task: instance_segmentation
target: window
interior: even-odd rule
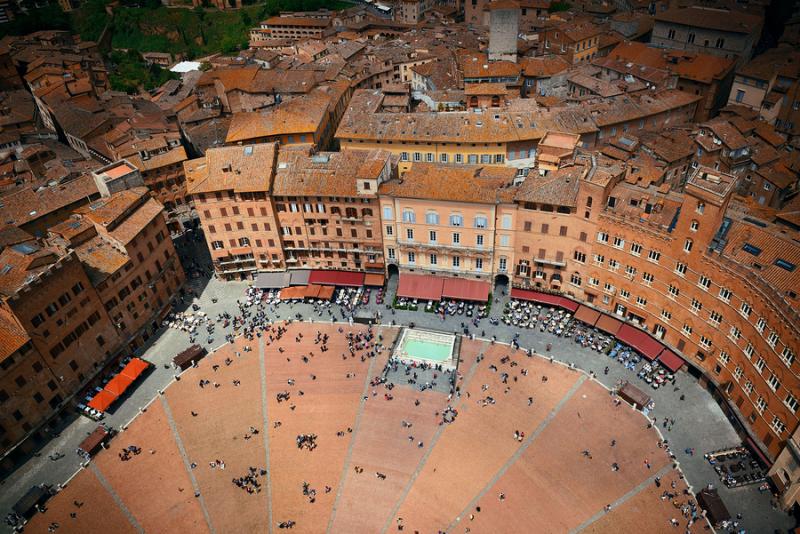
[[[605,282],[604,285],[604,290],[609,293],[613,293],[615,290],[615,286],[608,282]]]
[[[752,344],[748,343],[744,350],[745,355],[750,359],[751,359],[754,353],[754,348]]]
[[[650,250],[648,254],[648,260],[655,263],[658,263],[660,258],[661,254],[660,252],[654,250]]]
[[[631,246],[630,250],[631,254],[635,256],[639,256],[641,255],[642,247],[641,245],[636,243],[632,243]]]
[[[413,161],[417,162],[421,161],[421,153],[417,152],[414,152],[413,155]]]
[[[696,206],[696,212],[703,215],[705,206],[704,202],[698,201],[697,205]]]
[[[481,258],[477,258],[474,260],[475,270],[482,270],[483,268],[483,259]]]
[[[619,294],[621,299],[627,300],[630,296],[630,292],[629,291],[624,289],[620,289],[620,293]]]
[[[729,336],[732,340],[737,341],[741,338],[741,332],[739,328],[735,326],[732,326],[729,333]]]
[[[769,379],[767,380],[768,385],[773,392],[777,392],[780,387],[780,382],[778,378],[775,374],[771,374]]]
[[[642,277],[644,284],[648,286],[651,285],[654,280],[654,276],[650,273],[644,272],[642,275]]]
[[[500,238],[500,242],[499,240],[500,247],[509,247],[510,243],[510,237],[507,235],[501,235]]]
[[[678,287],[670,284],[668,287],[668,293],[670,297],[671,298],[675,298],[679,295],[680,291]]]
[[[703,275],[701,275],[698,280],[698,286],[705,290],[708,290],[711,284],[711,280],[707,277]]]
[[[429,231],[429,239],[431,243],[436,243],[437,239],[437,232],[435,231]]]
[[[439,217],[438,213],[434,212],[429,212],[427,213],[426,214],[426,222],[427,224],[438,225],[439,223]]]
[[[388,257],[391,260],[395,260],[396,256],[395,249],[393,248],[389,248],[387,249]]]
[[[608,243],[608,241],[609,237],[607,233],[603,232],[599,232],[597,236],[597,241],[603,243]]]
[[[400,157],[401,161],[408,161],[409,157],[409,156],[408,152],[401,152],[401,153]]]
[[[759,319],[756,324],[756,329],[758,332],[763,334],[764,331],[766,326],[766,320],[763,318],[759,318]]]
[[[414,231],[412,228],[408,228],[406,231],[408,241],[409,240],[413,240],[414,238]]]
[[[392,236],[393,234],[393,226],[389,225],[388,225],[385,227],[386,231],[386,235],[388,236]]]
[[[415,253],[413,252],[408,252],[407,257],[408,263],[410,264],[414,264],[415,262]]]
[[[499,260],[498,268],[500,272],[506,272],[507,270],[507,258],[505,257],[500,257]]]
[[[745,318],[749,318],[750,315],[752,310],[751,306],[747,303],[743,301],[740,307],[740,312]]]
[[[646,307],[647,301],[646,299],[640,296],[637,296],[636,301],[636,302],[638,306],[643,308]]]
[[[696,232],[699,228],[699,222],[696,220],[692,220],[690,224],[690,229],[692,232]]]
[[[627,266],[626,267],[626,275],[632,278],[636,275],[637,270],[634,266],[629,265]]]
[[[621,249],[624,247],[625,241],[623,238],[619,237],[614,237],[612,246],[616,248]]]
[[[770,344],[768,345],[774,349],[776,344],[778,343],[778,333],[776,332],[770,332],[766,342]]]
[[[502,216],[501,221],[501,228],[506,230],[510,230],[512,226],[512,216],[508,214],[506,214]]]
[[[662,319],[666,322],[669,322],[671,319],[671,314],[672,313],[667,310],[662,310],[660,315]]]
[[[384,206],[383,209],[383,218],[386,220],[392,220],[393,218],[393,212],[392,207],[388,206]]]
[[[677,262],[675,268],[675,273],[682,276],[685,275],[687,268],[686,264],[679,262]]]
[[[601,266],[604,264],[605,260],[604,256],[602,255],[595,254],[594,257],[594,263]]]
[[[616,260],[612,258],[613,259],[609,259],[609,269],[613,271],[614,271],[618,270],[619,266],[619,262]]]
[[[453,256],[452,259],[452,264],[453,268],[457,268],[456,269],[460,267],[460,257],[458,256]]]
[[[408,223],[415,223],[416,221],[415,214],[413,210],[408,209],[404,209],[403,212],[403,219],[402,217],[403,222]]]
[[[689,252],[692,250],[693,244],[693,243],[692,239],[686,239],[683,249],[685,252]]]
[[[459,164],[463,163],[463,155],[459,153],[457,154],[455,154],[455,162]]]
[[[754,387],[751,381],[747,380],[743,386],[743,390],[749,395],[753,391]]]
[[[426,156],[426,161],[429,162],[433,162],[434,160],[434,154],[432,153],[427,153]]]
[[[788,366],[792,365],[795,358],[793,351],[789,347],[785,347],[782,352],[780,357],[784,363]]]
[[[452,214],[449,219],[450,225],[455,227],[459,227],[463,226],[463,216],[459,214]]]
[[[718,361],[724,366],[726,366],[730,361],[730,357],[728,353],[724,351],[721,351],[718,357]]]
[[[784,400],[784,404],[789,408],[792,413],[795,413],[800,405],[795,397],[789,392]]]
[[[764,359],[760,358],[755,362],[754,366],[759,373],[762,373],[765,367],[766,363]]]
[[[438,259],[436,254],[430,254],[429,257],[429,264],[432,265],[437,265],[437,263]]]
[[[715,311],[712,311],[709,316],[709,320],[714,326],[718,326],[721,324],[722,320],[722,316],[719,312]]]
[[[738,365],[737,365],[734,371],[733,376],[737,381],[742,377],[743,373],[743,369]]]
[[[474,222],[474,224],[475,228],[479,228],[483,229],[487,227],[487,218],[484,216],[476,216]]]
[[[586,259],[586,257],[585,253],[579,251],[575,251],[574,254],[574,260],[580,263],[585,263]]]
[[[771,429],[775,432],[776,435],[781,436],[786,430],[786,425],[782,422],[778,416],[774,416],[772,421],[770,425]]]
[[[573,273],[571,276],[570,281],[571,284],[576,286],[580,286],[582,282],[581,276],[577,273]]]
[[[684,324],[682,328],[682,333],[687,337],[691,336],[693,330],[691,326],[687,324]]]
[[[212,249],[216,250],[223,249],[224,247],[224,245],[222,241],[213,241],[212,244]]]
[[[460,244],[460,233],[453,233],[452,236],[452,243],[455,244]]]
[[[440,155],[440,162],[443,163],[448,163],[448,155],[447,153],[443,153],[441,154]]]
[[[479,235],[476,236],[476,245],[480,247],[483,246],[484,242],[484,236],[479,234]]]
[[[693,298],[691,302],[691,311],[696,314],[702,309],[702,303],[698,300]]]
[[[725,43],[725,39],[720,37],[721,38],[717,38],[715,45],[715,47],[719,49],[724,48]]]
[[[595,287],[597,287],[599,284],[599,279],[598,279],[591,277],[590,277],[588,282],[590,286]]]
[[[732,295],[732,293],[729,289],[725,288],[720,288],[719,297],[719,299],[727,303],[729,303]]]

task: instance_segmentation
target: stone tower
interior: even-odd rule
[[[517,42],[519,30],[520,7],[518,2],[513,0],[496,0],[489,5],[490,15],[489,61],[505,60],[515,62],[517,58]]]

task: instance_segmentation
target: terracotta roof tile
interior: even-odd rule
[[[416,163],[399,179],[392,180],[381,185],[379,191],[381,196],[490,204],[494,204],[512,201],[514,193],[513,180],[516,174],[516,169],[504,167],[456,166],[431,163]]]

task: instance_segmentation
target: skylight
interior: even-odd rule
[[[758,256],[761,254],[762,250],[759,248],[749,243],[745,243],[744,247],[743,245],[743,250],[751,254],[751,255]]]

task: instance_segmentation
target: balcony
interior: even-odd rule
[[[421,242],[410,240],[406,240],[398,239],[397,242],[401,248],[409,248],[417,250],[430,249],[444,250],[471,253],[486,257],[490,257],[493,251],[492,247],[472,247],[459,244],[450,244],[425,242]]]
[[[562,261],[549,260],[542,258],[536,258],[533,260],[535,263],[554,266],[562,268],[566,266],[566,262]]]
[[[240,256],[242,257],[236,256],[229,260],[220,260],[218,264],[223,265],[237,264],[244,263],[255,262],[255,258],[251,255],[247,256]]]

